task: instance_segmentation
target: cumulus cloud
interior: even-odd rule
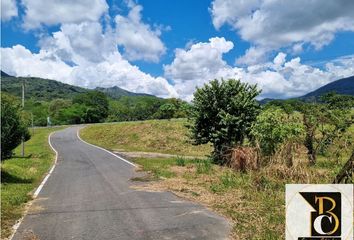
[[[3,21],[7,21],[11,19],[12,17],[16,17],[18,14],[18,9],[16,4],[16,0],[2,0],[1,3],[1,20]]]
[[[78,65],[82,65],[91,62],[96,63],[104,61],[107,56],[116,50],[116,41],[113,32],[109,29],[104,34],[101,24],[97,22],[83,22],[79,24],[63,24],[58,32],[55,32],[50,36],[43,38],[40,42],[41,49],[45,50],[65,61],[74,63]]]
[[[41,49],[39,53],[33,53],[21,45],[17,45],[11,48],[1,48],[1,54],[4,71],[17,76],[34,76],[53,79],[70,84],[91,88],[99,87],[107,87],[118,86],[133,92],[143,92],[148,93],[162,97],[176,97],[177,95],[174,89],[165,78],[159,77],[154,77],[141,71],[138,67],[131,64],[125,59],[121,55],[117,50],[113,32],[109,31],[103,32],[101,25],[97,23],[89,22],[85,22],[80,24],[63,24],[61,30],[46,38],[41,41]]]
[[[85,21],[95,21],[99,20],[102,15],[108,10],[108,6],[105,0],[79,0],[75,1],[67,0],[49,0],[45,1],[31,0],[22,0],[22,3],[25,9],[24,22],[24,27],[27,29],[32,29],[40,27],[42,25],[53,25],[65,23],[79,23]]]
[[[258,63],[262,63],[266,61],[267,59],[267,53],[269,50],[265,48],[261,47],[255,47],[253,46],[246,50],[246,51],[244,55],[236,59],[235,63],[237,64],[244,65],[253,65]]]
[[[30,0],[23,0],[23,6],[25,7],[24,26],[28,29],[38,28],[44,25],[60,24],[60,31],[54,32],[49,35],[42,36],[38,44],[41,50],[35,54],[21,45],[17,45],[10,48],[1,48],[2,70],[16,76],[33,76],[52,79],[71,84],[89,88],[118,86],[133,92],[143,92],[162,97],[177,97],[177,93],[171,84],[164,77],[155,77],[143,72],[136,66],[131,64],[128,60],[141,59],[151,61],[158,61],[159,57],[165,52],[165,47],[159,37],[164,26],[157,26],[153,29],[142,21],[141,12],[143,8],[132,1],[127,2],[130,11],[127,17],[119,16],[115,18],[117,25],[113,27],[108,27],[104,29],[98,20],[108,9],[107,3],[103,0],[60,1],[56,0],[41,2]],[[117,50],[117,45],[124,46],[124,56]],[[49,8],[52,14],[46,14]]]
[[[222,38],[215,37],[210,39],[208,43],[202,43],[202,42],[194,44],[188,50],[180,49],[175,49],[175,58],[171,64],[164,66],[165,77],[173,80],[176,90],[180,96],[187,99],[191,99],[191,93],[194,92],[196,86],[200,86],[210,79],[210,77],[216,76],[220,69],[224,69],[227,64],[222,58],[222,54],[229,51],[234,47],[233,43]]]
[[[316,49],[320,49],[331,42],[334,38],[337,32],[346,31],[354,31],[354,1],[350,0],[327,1],[317,0],[310,1],[304,0],[291,1],[273,0],[251,0],[247,1],[237,0],[214,0],[210,9],[214,26],[217,29],[224,25],[229,25],[239,34],[242,39],[250,42],[253,46],[246,52],[245,56],[239,58],[236,62],[242,64],[253,64],[258,61],[264,61],[264,54],[268,53],[273,50],[277,50],[281,48],[287,48],[295,54],[301,52],[304,44],[308,44]],[[264,50],[259,52],[254,50]]]
[[[211,10],[214,26],[218,28],[225,24],[231,25],[240,35],[245,40],[263,46],[268,46],[273,48],[277,48],[303,42],[313,44],[317,49],[329,43],[334,38],[334,34],[339,31],[354,31],[354,14],[353,16],[354,1],[348,0],[328,1],[316,0],[312,1],[302,0],[295,1],[267,0],[236,1],[232,0],[215,0],[212,4]]]
[[[185,99],[191,100],[196,87],[201,86],[213,79],[218,78],[234,78],[252,84],[257,84],[262,90],[261,97],[272,97],[283,98],[300,96],[319,87],[342,77],[350,76],[354,74],[354,56],[349,56],[346,58],[340,58],[330,62],[325,65],[324,69],[316,68],[308,65],[302,64],[300,58],[295,58],[287,60],[287,55],[281,52],[271,61],[260,64],[255,64],[244,67],[234,67],[229,65],[222,59],[223,55],[233,48],[233,43],[222,38],[212,38],[206,43],[196,43],[186,50],[182,49],[176,49],[175,58],[171,64],[164,66],[165,76],[170,79],[175,83],[175,88],[178,94]]]
[[[115,17],[115,21],[117,25],[116,30],[117,40],[118,44],[124,47],[124,53],[125,57],[129,60],[144,60],[154,62],[158,62],[161,55],[165,54],[166,48],[163,43],[160,39],[161,31],[161,27],[157,27],[156,29],[152,29],[149,25],[142,22],[141,12],[143,6],[130,3],[131,9],[127,17],[119,15]]]

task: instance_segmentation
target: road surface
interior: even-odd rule
[[[77,135],[78,127],[71,127],[54,133],[51,138],[52,145],[58,152],[58,161],[56,167],[36,199],[34,201],[15,234],[13,239],[67,240],[71,239],[104,240],[120,239],[124,240],[147,239],[227,239],[230,227],[226,220],[198,204],[181,199],[168,192],[155,192],[139,191],[130,187],[135,184],[130,179],[136,174],[133,166],[100,149],[82,142]]]

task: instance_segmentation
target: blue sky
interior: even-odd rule
[[[354,5],[352,1],[342,0],[324,2],[320,0],[309,2],[301,0],[293,2],[258,0],[251,1],[223,0],[174,1],[154,0],[127,1],[109,0],[81,0],[73,2],[50,0],[41,2],[34,0],[3,0],[2,5],[2,27],[1,44],[2,70],[17,76],[34,76],[53,79],[67,83],[92,88],[99,86],[108,87],[116,85],[134,92],[145,92],[164,97],[179,97],[191,101],[195,88],[202,85],[215,78],[237,78],[252,84],[256,84],[263,89],[262,97],[288,98],[304,94],[339,78],[354,75],[354,19],[353,15]]]

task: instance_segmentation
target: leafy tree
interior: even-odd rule
[[[305,139],[304,144],[308,151],[308,157],[310,164],[315,165],[318,153],[322,153],[337,139],[343,136],[346,131],[353,122],[352,117],[349,113],[349,111],[344,111],[343,109],[333,108],[327,104],[317,104],[312,103],[308,104],[303,104],[299,109],[303,116],[303,122],[305,130]]]
[[[301,140],[301,136],[303,132],[303,126],[299,114],[293,114],[289,116],[286,112],[279,107],[274,107],[274,106],[266,109],[261,112],[257,119],[252,128],[252,133],[253,139],[260,148],[262,155],[267,157],[271,157],[275,155],[285,144],[292,144]],[[287,164],[290,166],[293,164],[292,159],[292,152],[286,154],[291,155],[287,160]]]
[[[156,117],[156,112],[159,110],[160,106],[169,101],[168,100],[162,99],[156,97],[146,96],[125,96],[117,100],[111,100],[109,104],[109,114],[108,121],[120,121],[143,120],[150,119]]]
[[[250,85],[234,79],[224,80],[219,81],[215,79],[208,84],[205,84],[202,88],[198,88],[194,94],[194,98],[191,109],[190,124],[189,126],[194,144],[199,144],[212,143],[214,148],[213,155],[214,162],[221,164],[225,161],[223,157],[225,150],[235,145],[240,145],[244,143],[245,138],[249,136],[252,125],[260,111],[260,107],[255,98],[259,95],[260,91],[258,90],[256,85]]]
[[[335,109],[348,110],[354,107],[354,96],[346,95],[341,95],[331,92],[321,96],[321,99],[325,104],[326,102],[327,106],[331,109]]]
[[[70,107],[59,110],[59,112],[56,120],[63,124],[79,124],[84,123],[86,122],[87,114],[87,109],[89,108],[84,105],[79,104],[75,103],[77,104],[72,104]]]
[[[158,112],[155,113],[154,116],[160,119],[171,119],[174,115],[177,110],[174,104],[168,103],[164,103],[166,104],[161,105],[158,111]]]
[[[271,108],[274,107],[280,107],[283,111],[289,115],[298,110],[303,104],[304,103],[300,100],[296,99],[288,99],[286,100],[274,100],[269,102],[265,105],[265,109]]]
[[[2,92],[1,97],[1,160],[12,157],[12,151],[20,144],[23,137],[25,141],[29,139],[30,135],[28,130],[21,118],[20,113],[19,104],[17,103],[15,98]]]
[[[86,106],[86,111],[84,117],[85,122],[89,123],[100,122],[104,121],[105,119],[108,115],[109,103],[107,98],[105,94],[101,92],[97,91],[89,91],[91,92],[84,93],[76,96],[73,100],[73,104],[78,104]]]
[[[33,114],[34,124],[36,126],[46,126],[47,124],[47,118],[49,115],[48,111],[48,107],[49,103],[44,101],[37,101],[30,99],[31,100],[27,100],[25,104],[25,109],[27,112],[31,112]]]
[[[51,118],[54,125],[60,124],[64,124],[67,122],[63,122],[59,121],[59,113],[62,109],[69,108],[72,104],[73,103],[69,100],[59,99],[54,99],[49,103],[48,110],[49,115]]]

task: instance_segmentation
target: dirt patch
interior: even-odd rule
[[[130,152],[114,150],[113,152],[127,158],[172,158],[181,157],[181,155],[167,154],[163,153],[149,152]],[[186,156],[182,156],[183,158],[190,159],[202,159],[206,157]]]

